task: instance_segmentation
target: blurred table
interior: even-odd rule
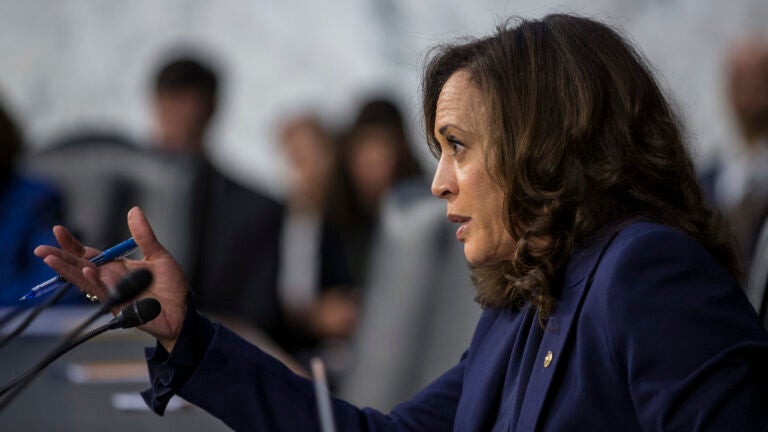
[[[0,429],[11,431],[46,431],[50,430],[135,432],[140,431],[224,431],[229,430],[222,422],[198,408],[185,404],[183,408],[170,412],[161,417],[139,406],[141,410],[122,410],[115,407],[112,401],[114,395],[127,393],[134,395],[149,387],[148,379],[138,382],[118,382],[77,384],[68,380],[66,371],[73,364],[85,365],[95,362],[127,361],[135,363],[144,360],[144,346],[154,346],[154,340],[137,330],[120,330],[101,335],[73,350],[48,367],[0,416]],[[24,336],[10,343],[0,351],[0,383],[4,384],[27,369],[45,355],[57,342],[60,336],[33,331],[31,336]],[[125,396],[131,401],[138,401],[131,396]],[[183,401],[175,396],[176,403]]]

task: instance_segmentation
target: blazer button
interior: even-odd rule
[[[548,368],[550,365],[553,359],[553,353],[552,351],[548,351],[544,359],[544,360],[543,364],[545,368]]]

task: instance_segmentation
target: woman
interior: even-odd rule
[[[699,430],[762,430],[766,423],[766,375],[763,366],[768,358],[768,338],[737,283],[737,261],[724,233],[704,207],[675,117],[641,59],[613,30],[585,18],[557,15],[502,28],[492,37],[443,48],[432,57],[425,74],[424,111],[432,149],[440,157],[432,192],[447,202],[448,217],[461,225],[456,233],[474,273],[478,301],[486,308],[470,346],[457,365],[413,398],[386,415],[335,401],[334,411],[340,430],[576,430],[580,431]],[[158,413],[174,392],[201,406],[237,430],[317,430],[311,385],[221,327],[211,324],[185,304],[187,288],[173,260],[156,241],[140,210],[128,213],[129,226],[146,257],[144,262],[124,261],[96,270],[83,260],[97,251],[82,247],[61,227],[55,229],[63,251],[43,246],[36,251],[54,269],[89,292],[99,294],[128,269],[147,266],[157,277],[149,293],[163,302],[163,316],[144,328],[161,342],[149,358],[153,388],[144,395]]]
[[[366,101],[360,109],[353,124],[343,135],[337,158],[337,172],[326,204],[329,220],[339,226],[353,283],[358,286],[364,285],[369,276],[369,258],[379,227],[383,203],[388,199],[403,199],[412,195],[417,191],[419,195],[424,192],[422,172],[415,158],[411,153],[404,122],[400,111],[393,102],[385,98],[374,98]]]
[[[278,292],[284,314],[284,322],[277,341],[295,357],[308,366],[309,357],[320,354],[328,341],[346,341],[356,328],[357,306],[342,242],[336,225],[328,220],[327,205],[337,146],[331,134],[315,115],[305,114],[288,118],[282,122],[279,136],[281,149],[284,153],[289,167],[286,209],[282,225],[280,251],[281,255],[278,282]]]

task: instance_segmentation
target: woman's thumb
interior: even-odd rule
[[[153,231],[142,210],[138,207],[132,207],[127,214],[127,221],[129,229],[140,251],[146,259],[156,258],[163,255],[167,255],[167,251],[158,241]]]

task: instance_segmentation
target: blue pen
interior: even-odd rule
[[[137,247],[134,239],[130,238],[106,250],[89,260],[98,266],[105,264],[117,258],[123,257],[133,252]],[[67,282],[65,279],[58,275],[34,287],[26,294],[19,299],[21,301],[38,297],[55,290]]]

